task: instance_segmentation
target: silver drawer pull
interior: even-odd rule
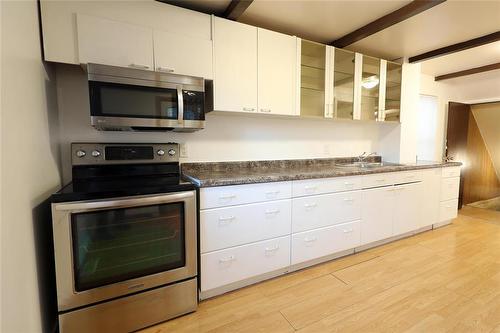
[[[219,263],[229,263],[237,259],[234,257],[236,256],[232,255],[226,258],[223,258],[219,259]]]
[[[262,112],[266,112],[267,113],[271,112],[271,109],[265,109],[261,108],[260,111]]]
[[[379,182],[383,182],[386,180],[384,179],[377,179],[374,181]]]
[[[355,184],[356,183],[344,182],[344,185],[347,186],[354,186]]]
[[[266,209],[265,214],[269,215],[272,214],[277,214],[281,211],[279,209],[275,209],[273,210],[267,210]]]
[[[279,249],[279,245],[277,245],[271,248],[267,247],[265,249],[266,254],[268,252],[274,252],[278,250]]]
[[[352,198],[345,198],[344,201],[347,202],[352,202],[355,200]]]
[[[231,222],[235,220],[236,219],[235,216],[231,216],[227,217],[219,217],[219,225],[226,225]]]
[[[267,191],[266,194],[268,196],[275,196],[279,194],[280,192],[280,190],[275,190],[277,191]]]
[[[317,189],[317,186],[315,185],[308,185],[304,186],[304,189],[308,191],[312,191]]]
[[[343,229],[343,233],[351,233],[355,230],[352,229]]]
[[[243,111],[254,111],[255,109],[256,108],[243,107]]]
[[[229,195],[221,195],[219,198],[219,199],[224,200],[232,199],[236,197],[236,195],[235,194],[231,194]]]
[[[144,69],[148,69],[151,67],[147,65],[139,64],[131,63],[129,66],[129,67],[134,68]]]
[[[309,243],[314,242],[317,240],[317,237],[310,237],[312,238],[307,237],[305,239],[304,237],[304,242],[305,242]]]
[[[170,68],[162,67],[158,66],[160,67],[157,67],[157,71],[162,72],[168,73],[172,73],[176,70],[174,68]]]
[[[304,204],[304,207],[308,209],[308,208],[312,208],[317,207],[317,204],[315,203],[311,203],[309,204]]]

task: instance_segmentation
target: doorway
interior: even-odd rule
[[[491,210],[500,212],[500,103],[468,104],[449,102],[446,143],[446,159],[463,163],[461,176],[459,198],[459,208],[466,205],[473,208]]]

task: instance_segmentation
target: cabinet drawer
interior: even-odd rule
[[[266,183],[242,185],[226,186],[202,188],[200,191],[200,208],[203,209],[220,207],[259,202],[269,201],[273,200],[286,199],[291,197],[291,182],[274,182],[272,183]]]
[[[394,184],[396,179],[395,174],[396,173],[382,173],[378,174],[368,175],[362,177],[362,187],[365,188],[370,188],[383,186],[392,185]]]
[[[292,235],[291,263],[292,265],[328,255],[345,250],[357,247],[360,243],[360,221],[353,222],[317,229],[311,231],[303,232]]]
[[[460,179],[459,177],[455,177],[453,178],[446,178],[442,179],[441,183],[440,200],[440,201],[444,201],[458,198],[459,194]]]
[[[443,178],[460,177],[460,166],[456,166],[458,167],[443,167],[442,170],[442,176]]]
[[[209,290],[238,281],[286,267],[290,265],[290,236],[283,237],[236,247],[201,255],[201,291]]]
[[[423,179],[422,173],[419,171],[407,171],[403,172],[396,172],[394,175],[395,180],[395,184],[402,184],[422,181]]]
[[[439,221],[441,222],[449,220],[457,217],[458,205],[458,199],[451,199],[453,200],[444,201],[440,203],[440,216]]]
[[[200,211],[200,232],[201,252],[204,253],[254,242],[286,235],[290,234],[291,226],[291,199],[228,207]]]
[[[361,189],[361,177],[359,176],[357,177],[349,177],[333,178],[321,179],[301,180],[292,182],[292,197],[297,197],[329,193],[353,190]]]
[[[329,226],[340,223],[352,221],[360,219],[361,213],[361,191],[355,191],[351,192],[346,192],[305,197],[292,199],[292,232],[299,232]]]

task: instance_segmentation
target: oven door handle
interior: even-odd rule
[[[122,208],[140,206],[159,204],[182,201],[195,197],[194,191],[184,191],[186,192],[181,192],[159,195],[136,197],[125,197],[112,200],[101,200],[83,201],[71,203],[59,203],[54,206],[56,211],[71,211],[75,212],[82,211],[96,210],[114,208]]]
[[[184,119],[184,112],[183,93],[182,86],[177,86],[177,90],[178,106],[178,123],[181,125],[183,125]]]

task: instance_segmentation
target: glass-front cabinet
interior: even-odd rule
[[[354,113],[354,96],[355,62],[355,53],[350,51],[334,48],[333,51],[333,117],[337,119],[353,119]]]
[[[300,80],[300,115],[310,117],[324,117],[326,107],[325,98],[325,94],[326,53],[326,45],[305,40],[301,40]]]
[[[380,59],[364,55],[363,54],[361,80],[360,87],[361,85],[361,93],[360,120],[379,120],[379,114],[380,80]]]
[[[387,61],[386,69],[385,92],[385,106],[382,112],[381,111],[380,121],[400,121],[401,99],[402,66],[403,65],[393,62]]]

